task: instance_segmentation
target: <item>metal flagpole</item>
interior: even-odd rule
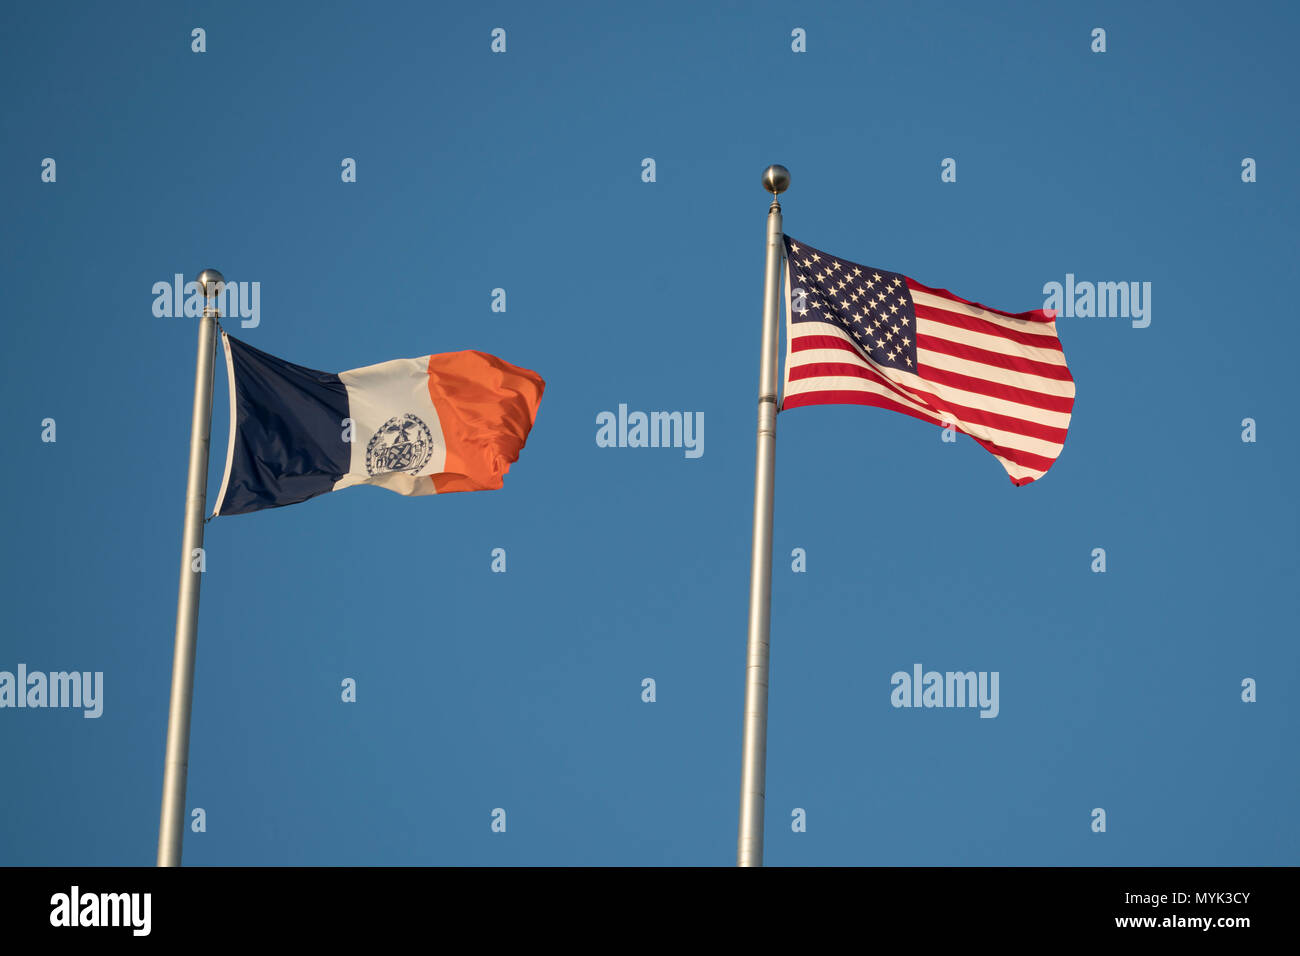
[[[778,195],[789,187],[790,175],[785,166],[771,165],[763,174],[763,187],[774,195],[768,214],[758,415],[745,703],[743,730],[742,773],[737,860],[737,866],[762,866],[764,825],[772,544],[779,335],[779,273],[783,247],[782,215]]]
[[[201,272],[197,281],[206,301],[199,329],[180,576],[157,858],[157,866],[179,866],[181,862],[191,718],[201,572],[195,569],[198,561],[195,551],[203,547],[211,420],[215,345],[218,314],[216,300],[224,280],[220,272],[210,269]]]

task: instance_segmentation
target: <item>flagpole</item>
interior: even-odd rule
[[[772,545],[779,333],[779,276],[783,245],[782,215],[778,195],[789,187],[790,175],[785,166],[771,165],[763,174],[763,187],[774,195],[768,213],[758,414],[745,699],[737,866],[761,866],[763,861]]]
[[[214,360],[218,311],[215,300],[224,281],[220,272],[210,269],[202,271],[197,280],[206,302],[199,328],[177,613],[157,857],[157,866],[180,866],[186,813],[185,806],[201,571],[195,570],[195,550],[203,548],[212,405]]]

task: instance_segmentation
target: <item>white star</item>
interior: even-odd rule
[[[818,254],[814,253],[812,257],[812,261],[815,262],[820,262],[820,257]]]

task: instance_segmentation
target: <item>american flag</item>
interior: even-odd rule
[[[787,356],[782,409],[821,404],[862,404],[894,410],[968,435],[1000,460],[1015,485],[1024,485],[1041,477],[1061,454],[1076,393],[1051,312],[1007,313],[962,299],[943,289],[930,288],[900,274],[867,267],[832,256],[786,236]]]

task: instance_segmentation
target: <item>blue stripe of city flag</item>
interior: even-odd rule
[[[236,431],[225,495],[216,510],[224,516],[297,503],[329,491],[350,468],[351,446],[343,440],[343,419],[350,417],[347,391],[339,376],[289,363],[226,335],[236,398]]]

